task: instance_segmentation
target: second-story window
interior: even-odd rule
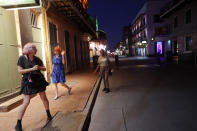
[[[178,19],[177,15],[174,19],[174,28],[177,28],[178,26]]]
[[[186,13],[186,24],[192,23],[191,22],[191,10],[188,10]]]
[[[31,23],[33,27],[37,27],[38,28],[39,27],[38,20],[38,15],[34,14],[36,13],[31,12]]]

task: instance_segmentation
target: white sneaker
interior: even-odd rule
[[[71,86],[68,90],[68,94],[71,95],[71,90],[72,90]]]
[[[57,96],[52,99],[56,100],[58,99],[58,96]]]

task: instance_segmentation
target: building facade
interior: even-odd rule
[[[1,8],[0,9],[0,62],[1,60],[0,69],[0,97],[5,95],[10,94],[17,91],[20,87],[20,82],[21,80],[17,70],[17,66],[16,66],[18,58],[20,54],[21,46],[19,41],[18,43],[17,27],[16,22],[17,24],[17,19],[15,18],[16,12],[14,11],[6,11],[5,9]]]
[[[195,0],[179,0],[181,1],[174,0],[170,0],[161,10],[161,17],[169,22],[169,43],[170,51],[171,51],[173,55],[178,56],[180,62],[182,61],[196,63],[196,58],[195,60],[197,49],[197,19],[196,15],[197,11],[196,4],[197,6],[197,1]]]
[[[131,49],[132,49],[132,42],[131,29],[131,25],[127,25],[129,26],[124,26],[122,30],[122,40],[123,44],[126,48],[125,49],[125,54],[128,56],[133,56]]]
[[[141,9],[138,13],[136,17],[133,21],[131,25],[132,37],[132,42],[131,49],[130,49],[133,53],[134,55],[145,56],[153,56],[157,54],[164,55],[165,55],[165,53],[167,48],[166,44],[167,46],[168,36],[167,38],[168,33],[167,30],[168,32],[167,22],[160,19],[160,10],[163,5],[168,1],[165,0],[146,0],[146,1]]]
[[[66,51],[66,58],[65,73],[71,73],[76,70],[83,68],[88,67],[90,60],[89,47],[89,43],[92,38],[96,36],[96,28],[94,24],[87,13],[88,1],[74,0],[68,1],[55,1],[47,2],[43,1],[41,6],[39,7],[28,9],[17,9],[7,10],[0,7],[0,50],[1,52],[0,59],[2,63],[0,66],[0,97],[4,97],[7,95],[15,94],[19,91],[21,84],[21,77],[18,73],[17,68],[17,61],[20,55],[22,55],[22,48],[26,43],[31,42],[35,43],[38,50],[36,55],[42,59],[47,68],[47,72],[45,74],[46,78],[50,81],[50,77],[52,62],[53,50],[55,46],[59,46]]]
[[[90,60],[89,55],[89,41],[90,41],[92,37],[96,35],[96,30],[94,25],[86,11],[86,7],[85,9],[84,6],[81,6],[80,1],[76,1],[72,3],[64,2],[51,2],[51,4],[48,10],[47,11],[47,16],[49,31],[49,47],[48,56],[50,56],[48,59],[52,58],[53,54],[53,50],[55,46],[59,46],[58,45],[62,47],[62,49],[66,51],[66,67],[65,65],[66,72],[70,73],[81,68],[89,66],[88,65]],[[50,63],[48,66],[50,67]]]

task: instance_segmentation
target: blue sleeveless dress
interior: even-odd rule
[[[53,56],[53,58],[52,62],[54,65],[53,71],[52,74],[52,82],[55,83],[65,83],[66,82],[65,77],[64,66],[62,62],[62,55],[59,55],[59,56],[57,59],[56,56]]]

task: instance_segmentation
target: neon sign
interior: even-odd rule
[[[157,42],[157,52],[158,54],[162,54],[163,53],[162,49],[163,51],[162,46],[162,42]]]

